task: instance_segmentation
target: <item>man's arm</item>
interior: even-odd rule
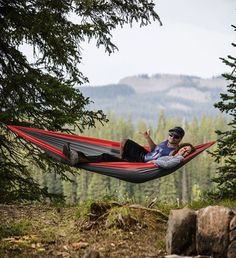
[[[149,129],[143,133],[143,135],[147,141],[149,146],[150,146],[151,150],[153,150],[156,146],[156,145],[153,141],[150,136],[150,129]]]

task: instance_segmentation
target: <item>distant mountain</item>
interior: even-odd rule
[[[145,75],[131,76],[124,78],[119,81],[119,84],[123,84],[132,86],[138,93],[149,92],[163,91],[168,90],[172,88],[179,87],[191,87],[198,88],[202,90],[208,90],[216,88],[220,89],[225,88],[225,80],[222,76],[214,77],[209,79],[205,79],[198,77],[194,76],[182,75],[160,74],[156,74],[152,76]]]
[[[220,93],[225,92],[227,83],[222,76],[205,79],[194,76],[182,75],[158,74],[151,76],[145,75],[132,76],[121,79],[118,84],[107,85],[103,86],[85,86],[79,88],[86,97],[90,97],[94,102],[90,108],[93,109],[101,109],[105,111],[112,111],[122,116],[127,117],[128,115],[132,115],[133,120],[137,121],[144,118],[150,124],[156,123],[159,111],[164,110],[167,116],[184,117],[188,119],[195,117],[200,117],[204,115],[214,115],[220,112],[212,106],[220,99]]]

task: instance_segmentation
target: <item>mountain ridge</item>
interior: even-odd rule
[[[218,102],[220,98],[220,93],[225,92],[227,83],[225,79],[221,76],[214,77],[205,79],[201,77],[186,75],[156,74],[152,76],[144,74],[122,78],[117,84],[112,84],[100,86],[84,86],[79,88],[86,97],[90,97],[93,102],[89,108],[94,109],[103,109],[105,112],[112,111],[123,117],[127,117],[131,115],[135,121],[143,119],[151,123],[155,123],[159,112],[164,109],[166,115],[170,117],[176,116],[176,114],[187,119],[191,119],[194,117],[201,117],[204,115],[215,115],[220,112],[214,108],[214,103]]]

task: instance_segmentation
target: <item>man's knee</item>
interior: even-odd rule
[[[128,139],[125,139],[121,141],[121,148],[125,148],[124,147]]]

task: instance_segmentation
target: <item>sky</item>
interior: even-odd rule
[[[102,85],[118,83],[123,77],[144,74],[151,76],[158,73],[178,74],[193,75],[208,78],[222,74],[228,69],[219,58],[229,55],[236,56],[235,48],[231,46],[232,42],[236,43],[235,38],[236,34],[231,26],[232,24],[236,25],[236,0],[155,0],[156,5],[155,9],[161,19],[163,26],[160,26],[158,22],[153,23],[145,27],[133,26],[131,29],[128,25],[122,29],[118,28],[112,32],[113,37],[113,41],[119,50],[109,56],[102,47],[98,49],[95,45],[94,41],[82,44],[83,50],[83,60],[79,67],[83,74],[89,78],[89,85]]]

